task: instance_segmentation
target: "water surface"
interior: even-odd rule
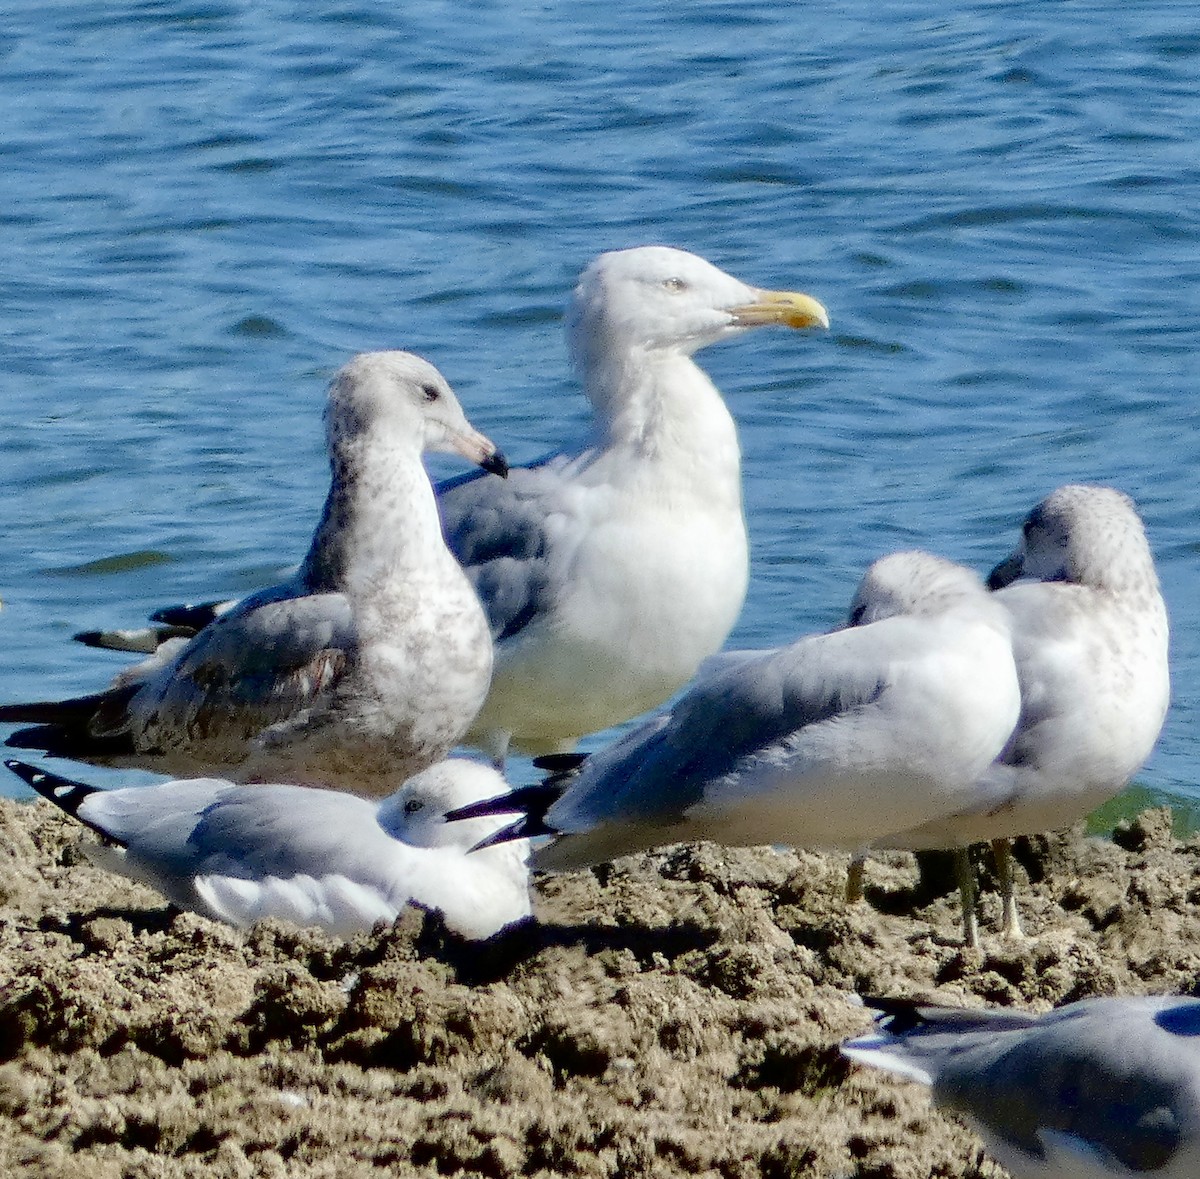
[[[315,15],[273,2],[15,3],[0,34],[0,291],[0,522],[3,526],[0,700],[93,690],[121,663],[67,641],[76,628],[130,624],[162,604],[260,587],[303,552],[325,489],[319,412],[328,375],[356,350],[411,347],[446,371],[475,422],[519,461],[577,435],[586,415],[565,363],[560,313],[576,274],[598,251],[653,241],[685,246],[752,282],[809,290],[831,309],[831,334],[758,333],[703,354],[741,425],[754,564],[749,602],[731,643],[764,646],[837,621],[866,563],[893,547],[922,545],[986,569],[1012,546],[1024,511],[1062,481],[1110,481],[1135,495],[1146,517],[1173,617],[1175,702],[1163,740],[1139,780],[1150,796],[1200,804],[1200,554],[1194,361],[1200,282],[1200,35],[1186,6],[1064,2],[850,3],[817,9],[765,3],[480,3],[336,4]]]

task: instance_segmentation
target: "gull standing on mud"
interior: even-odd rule
[[[456,452],[501,475],[508,469],[494,445],[470,426],[445,378],[431,364],[405,351],[361,354],[340,370],[332,382],[326,416],[332,486],[307,556],[293,578],[244,599],[189,640],[171,643],[146,662],[123,673],[106,693],[59,702],[0,706],[0,721],[36,724],[9,737],[7,744],[90,762],[182,775],[217,774],[243,781],[286,781],[379,794],[446,755],[464,734],[487,693],[493,662],[488,624],[473,589],[443,541],[430,482],[420,459],[424,449]]]
[[[452,813],[451,818],[524,810],[526,816],[492,839],[553,834],[556,841],[533,852],[536,868],[567,870],[684,840],[708,839],[728,845],[782,844],[816,848],[857,848],[893,828],[898,815],[935,817],[960,810],[972,784],[1005,745],[1019,714],[1019,693],[1006,615],[972,571],[924,552],[894,553],[873,563],[857,589],[847,627],[768,651],[740,651],[714,657],[677,703],[558,779]]]
[[[1167,997],[1085,999],[1039,1016],[1008,1010],[973,1010],[902,1000],[868,998],[867,1005],[879,1009],[876,1033],[845,1042],[843,1052],[852,1059],[931,1086],[935,1104],[961,1115],[983,1139],[990,1153],[1017,1179],[1195,1179],[1200,1173],[1200,999]]]
[[[244,928],[269,916],[347,936],[390,921],[408,904],[441,912],[448,928],[469,939],[483,939],[530,915],[526,845],[516,842],[468,856],[469,847],[495,830],[500,820],[477,819],[473,825],[445,823],[446,811],[497,792],[505,783],[493,768],[459,758],[440,762],[409,779],[401,788],[377,803],[335,791],[281,784],[240,785],[215,779],[194,779],[103,791],[12,759],[4,764],[42,795],[109,842],[83,845],[90,858],[101,866],[154,888],[175,905]]]
[[[571,749],[580,737],[624,722],[663,703],[692,677],[702,660],[718,651],[740,614],[748,581],[748,544],[742,505],[740,451],[734,423],[716,387],[691,358],[698,349],[763,325],[828,327],[826,310],[808,295],[757,289],[678,248],[648,246],[601,254],[578,280],[566,320],[571,359],[595,415],[587,445],[511,471],[506,483],[467,476],[437,488],[447,542],[471,578],[487,612],[497,649],[492,688],[468,738],[501,764],[510,749],[537,754]],[[171,607],[155,616],[169,625],[165,631],[91,633],[79,637],[95,645],[138,648],[210,620],[211,607]]]
[[[1078,821],[1119,792],[1148,758],[1162,728],[1169,702],[1168,619],[1145,530],[1133,502],[1121,492],[1105,486],[1069,485],[1059,488],[1027,515],[1019,547],[989,575],[995,598],[1011,618],[1015,659],[1022,692],[1022,713],[1015,735],[1000,759],[980,778],[970,805],[961,812],[875,843],[879,847],[909,849],[958,848],[968,941],[974,926],[973,890],[965,847],[977,841],[993,840],[1000,869],[1004,936],[1021,936],[1008,840],[1014,836],[1057,830]],[[1036,580],[1013,585],[1021,576]]]

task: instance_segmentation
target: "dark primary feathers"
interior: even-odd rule
[[[68,815],[106,838],[110,838],[103,830],[78,815],[79,808],[86,798],[98,792],[98,788],[60,776],[44,769],[13,759],[4,761],[5,766],[46,799],[62,809]]]
[[[121,722],[125,709],[140,685],[132,684],[102,692],[63,700],[0,705],[0,723],[31,723],[34,727],[17,730],[4,741],[9,747],[40,750],[55,756],[71,757],[116,756],[133,753],[132,738]]]

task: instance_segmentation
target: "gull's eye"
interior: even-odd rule
[[[421,800],[414,798],[407,800],[404,806],[404,810],[406,814],[411,815],[416,813],[422,809],[424,804]]]
[[[436,401],[440,398],[440,391],[434,386],[430,384],[426,384],[422,386],[422,392],[424,399],[428,404]]]
[[[674,293],[679,293],[684,291],[688,288],[686,281],[678,277],[671,277],[663,280],[662,285],[664,289]]]

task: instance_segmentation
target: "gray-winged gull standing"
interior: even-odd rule
[[[332,479],[325,507],[307,555],[293,578],[242,600],[189,641],[176,640],[99,695],[58,702],[0,707],[0,721],[38,724],[9,736],[8,744],[96,763],[131,766],[184,776],[215,774],[240,780],[276,780],[378,793],[443,757],[462,737],[488,692],[493,651],[487,621],[469,581],[445,546],[421,452],[432,449],[456,452],[501,475],[508,469],[493,444],[471,427],[448,383],[431,364],[406,352],[361,354],[340,370],[332,382],[326,416]]]
[[[214,779],[194,779],[103,791],[15,760],[5,764],[49,800],[109,841],[84,847],[98,864],[151,886],[176,905],[243,928],[269,916],[320,927],[344,936],[391,920],[408,904],[441,912],[448,927],[466,938],[483,939],[530,915],[526,845],[517,843],[469,855],[466,850],[497,827],[500,820],[479,819],[464,825],[444,822],[446,811],[502,790],[504,780],[490,767],[458,758],[440,762],[409,779],[401,788],[378,802],[335,791],[281,784],[241,785]]]
[[[1016,734],[998,761],[981,777],[970,805],[961,812],[878,842],[876,846],[915,849],[960,847],[959,874],[969,871],[965,849],[970,843],[992,840],[1000,863],[1004,934],[1020,936],[1008,839],[1014,836],[1057,830],[1078,821],[1120,791],[1149,756],[1161,730],[1169,702],[1168,619],[1145,530],[1133,502],[1121,492],[1105,486],[1069,485],[1057,489],[1027,515],[1018,549],[992,572],[988,583],[1011,620],[1015,656],[1022,693],[1022,711]],[[968,876],[964,899],[968,939],[975,920]]]
[[[893,999],[867,999],[867,1005],[879,1008],[876,1032],[844,1043],[843,1052],[853,1060],[929,1085],[936,1105],[961,1115],[982,1138],[991,1154],[1018,1179],[1193,1179],[1200,1174],[1200,999],[1167,997],[1103,998],[1080,1000],[1039,1016],[1008,1010],[974,1010]]]
[[[494,838],[555,834],[554,842],[533,852],[534,866],[563,871],[673,842],[703,838],[730,845],[783,844],[795,846],[856,848],[892,828],[900,814],[930,818],[960,810],[973,782],[1002,749],[1018,717],[1019,695],[1006,614],[972,571],[928,553],[895,553],[873,564],[857,588],[847,627],[771,650],[732,652],[709,660],[690,689],[669,709],[642,724],[562,777],[455,813],[464,815],[523,810],[526,816]]]
[[[496,666],[491,690],[469,738],[501,762],[509,748],[537,754],[570,749],[579,737],[623,722],[663,703],[690,679],[703,659],[719,650],[741,611],[748,578],[748,549],[741,493],[740,453],[735,426],[718,390],[691,357],[698,349],[763,325],[828,327],[826,311],[807,295],[753,288],[682,249],[650,246],[601,254],[584,272],[573,294],[567,325],[571,357],[595,416],[587,444],[512,471],[506,483],[468,477],[443,484],[437,492],[448,544],[462,563],[484,602],[496,643]],[[202,625],[210,616],[206,608],[160,611],[168,624]],[[156,632],[85,637],[103,645],[144,645]]]

